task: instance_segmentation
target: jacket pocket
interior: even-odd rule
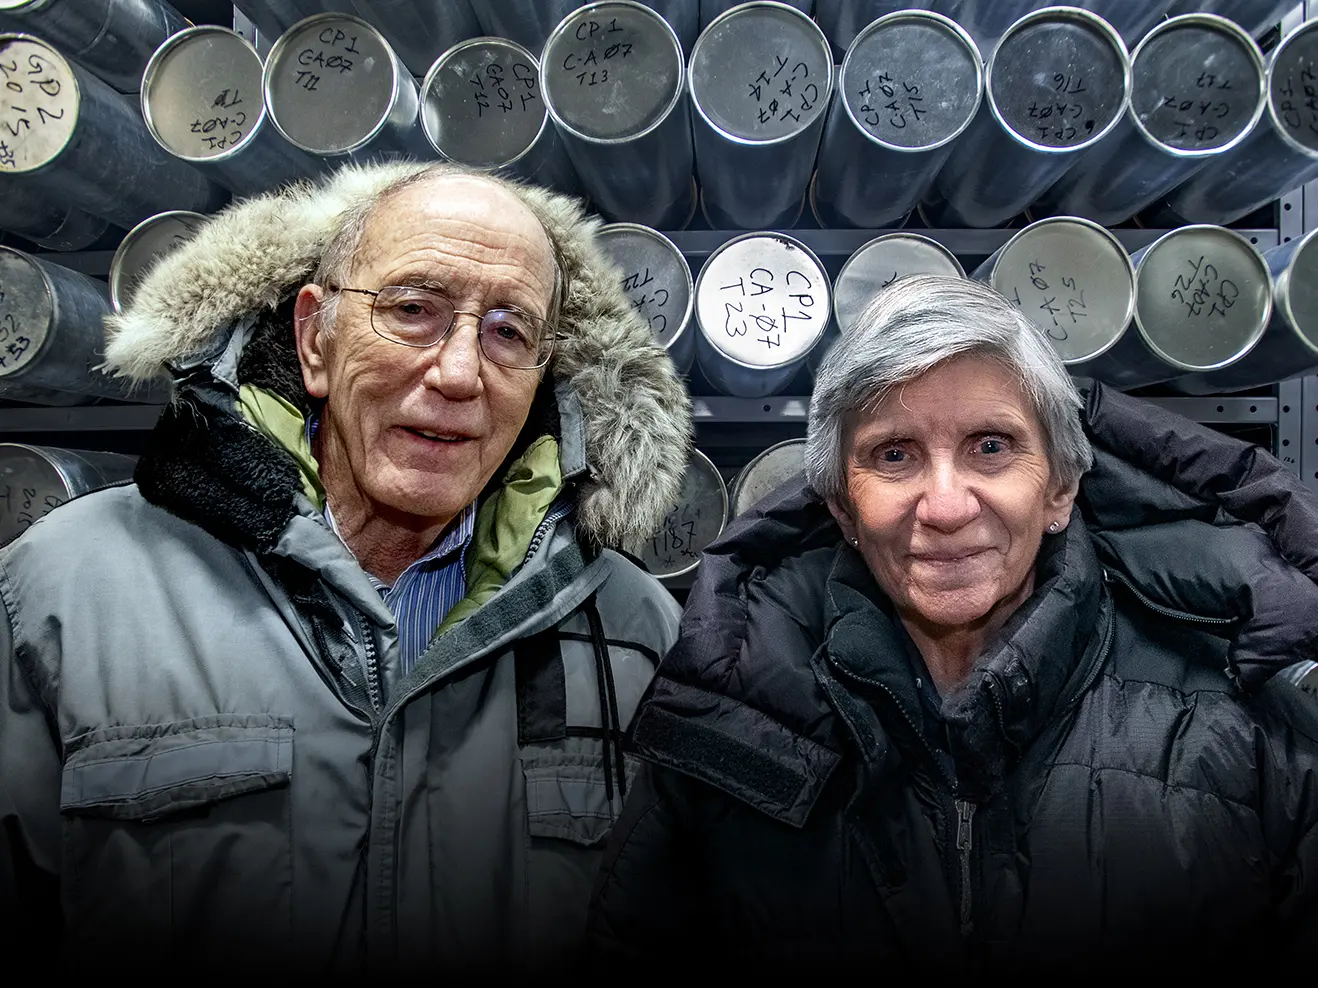
[[[62,776],[61,800],[65,849],[64,904],[73,946],[122,953],[147,943],[222,963],[236,945],[255,952],[286,942],[291,933],[292,890],[291,801],[293,726],[291,718],[261,714],[214,716],[164,724],[116,727],[83,734],[69,744]]]
[[[599,846],[607,836],[621,808],[621,791],[616,784],[606,783],[602,767],[605,752],[601,741],[588,738],[571,738],[557,746],[533,746],[522,749],[521,756],[526,786],[528,828],[530,836],[556,838],[584,846]],[[627,781],[635,774],[635,764],[627,757]]]

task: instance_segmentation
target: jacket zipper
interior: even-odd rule
[[[973,931],[971,858],[972,850],[972,824],[977,805],[964,799],[955,799],[954,804],[958,819],[956,841],[960,864],[960,932],[963,937],[969,937]]]
[[[547,514],[535,531],[528,545],[527,552],[523,560],[523,565],[531,559],[539,549],[541,544],[550,531],[564,518],[571,512],[572,508],[570,504],[562,504],[556,508],[552,506]]]
[[[352,607],[357,630],[361,638],[365,656],[365,671],[367,692],[375,715],[379,715],[383,706],[383,701],[378,663],[378,657],[373,638],[364,618],[356,608]]]
[[[1200,616],[1165,607],[1149,599],[1121,572],[1103,568],[1104,579],[1109,581],[1113,579],[1120,583],[1147,608],[1162,616],[1189,622],[1214,625],[1230,625],[1236,623],[1235,619]]]

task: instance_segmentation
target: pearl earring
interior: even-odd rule
[[[1054,521],[1048,525],[1048,533],[1056,533],[1060,527],[1058,522]]]
[[[852,545],[858,547],[859,543],[858,537],[851,537],[850,541]]]

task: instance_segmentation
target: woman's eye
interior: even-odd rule
[[[1000,453],[1005,451],[1006,445],[1004,440],[997,438],[986,438],[979,441],[978,448],[979,452],[990,455]]]
[[[902,463],[907,456],[903,450],[896,448],[889,448],[882,451],[880,455],[881,461],[885,463]]]

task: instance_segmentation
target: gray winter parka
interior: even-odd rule
[[[400,675],[395,621],[353,556],[323,520],[314,461],[299,440],[309,408],[292,345],[290,304],[345,207],[420,166],[352,168],[326,182],[234,205],[158,266],[114,327],[108,363],[139,379],[169,365],[176,387],[132,483],[79,498],[53,511],[0,554],[0,933],[30,951],[61,927],[65,962],[97,970],[294,973],[333,979],[362,971],[494,969],[568,961],[582,934],[590,884],[633,768],[620,740],[660,657],[675,638],[679,610],[669,591],[609,545],[634,545],[656,525],[677,491],[690,446],[689,398],[619,287],[619,274],[593,245],[593,227],[574,202],[527,188],[519,192],[561,244],[571,288],[558,330],[564,335],[518,444],[483,496],[468,560],[468,592],[407,677]]]

